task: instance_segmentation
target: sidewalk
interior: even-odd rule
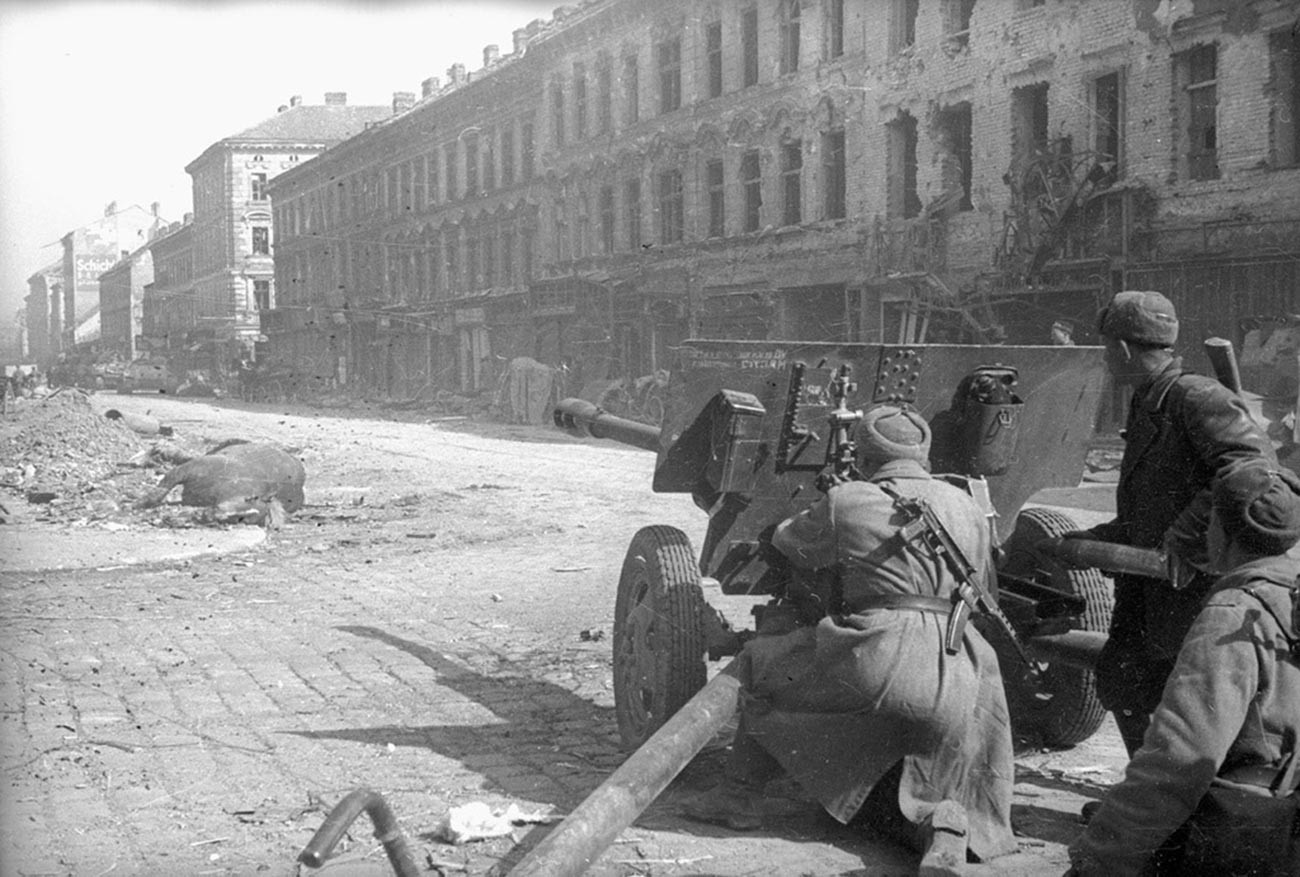
[[[202,555],[226,553],[248,549],[266,540],[266,532],[262,527],[246,526],[223,528],[170,529],[130,527],[118,524],[85,525],[11,524],[0,526],[0,572],[8,573],[112,567],[181,560]]]

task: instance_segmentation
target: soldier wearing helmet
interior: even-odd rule
[[[822,612],[798,626],[768,632],[766,614],[759,621],[759,636],[748,642],[737,661],[744,689],[741,719],[721,786],[685,807],[689,817],[748,830],[762,825],[761,793],[767,781],[785,770],[837,820],[846,823],[858,815],[922,852],[922,875],[961,874],[969,855],[984,860],[1016,850],[1009,819],[1014,772],[1007,706],[995,652],[978,631],[968,625],[953,655],[944,650],[944,635],[957,581],[947,565],[926,546],[903,539],[896,496],[924,499],[985,580],[991,573],[990,535],[984,512],[966,492],[929,475],[930,427],[915,410],[882,404],[867,411],[856,435],[862,479],[837,483],[811,507],[779,524],[771,541],[797,571],[829,573],[833,586],[821,594]]]
[[[1201,571],[1206,562],[1206,534],[1213,478],[1232,465],[1253,459],[1277,466],[1269,438],[1252,419],[1240,398],[1215,380],[1186,371],[1172,349],[1180,327],[1172,301],[1156,291],[1122,291],[1100,312],[1098,330],[1105,343],[1107,368],[1116,384],[1132,388],[1114,520],[1075,535],[1164,551],[1169,559],[1172,582],[1122,574],[1115,578],[1115,605],[1108,640],[1096,668],[1098,693],[1104,705],[1113,712],[1130,756],[1137,750],[1187,631],[1214,577]]]

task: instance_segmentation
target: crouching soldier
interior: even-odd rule
[[[943,559],[922,542],[905,537],[903,501],[923,499],[986,583],[991,567],[990,538],[985,514],[966,492],[929,476],[930,430],[922,416],[908,409],[883,405],[867,411],[856,435],[863,479],[836,484],[810,508],[778,525],[772,541],[797,570],[830,572],[815,579],[832,585],[813,599],[824,604],[821,619],[780,634],[760,635],[748,643],[738,659],[743,685],[741,719],[721,785],[686,805],[687,816],[740,830],[760,827],[763,786],[783,769],[841,823],[857,817],[922,851],[921,874],[960,874],[970,856],[983,861],[1016,849],[1010,823],[1014,757],[1007,708],[996,655],[980,633],[968,624],[945,649],[957,580]]]
[[[1300,874],[1296,787],[1300,782],[1300,648],[1295,590],[1300,565],[1283,555],[1300,539],[1300,478],[1260,462],[1246,462],[1226,471],[1216,479],[1207,540],[1211,570],[1220,574],[1188,632],[1141,746],[1128,765],[1124,780],[1107,793],[1084,834],[1071,848],[1072,873],[1080,877],[1138,875],[1227,874],[1265,877]]]

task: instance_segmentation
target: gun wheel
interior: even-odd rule
[[[649,526],[636,532],[625,557],[617,591],[613,635],[613,663],[615,708],[622,744],[629,752],[639,747],[706,684],[706,645],[702,620],[706,605],[700,585],[698,565],[687,535],[668,526]]]
[[[1014,531],[1003,546],[1006,556],[1001,568],[1007,572],[1085,599],[1086,607],[1077,629],[1104,632],[1108,630],[1113,606],[1113,592],[1106,578],[1097,569],[1070,569],[1038,552],[1035,547],[1043,540],[1080,528],[1068,515],[1042,508],[1030,508],[1019,513]],[[1107,714],[1097,695],[1093,671],[1050,663],[1042,676],[1042,690],[1036,698],[1031,692],[1007,690],[1013,726],[1018,733],[1035,735],[1049,746],[1068,747],[1084,741],[1098,730]],[[1004,665],[1017,658],[999,656]]]

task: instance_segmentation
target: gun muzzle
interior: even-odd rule
[[[1168,569],[1164,555],[1154,549],[1142,549],[1094,539],[1053,537],[1041,541],[1037,547],[1040,552],[1054,558],[1067,566],[1080,569],[1097,568],[1109,573],[1120,573],[1159,579],[1168,579]]]

